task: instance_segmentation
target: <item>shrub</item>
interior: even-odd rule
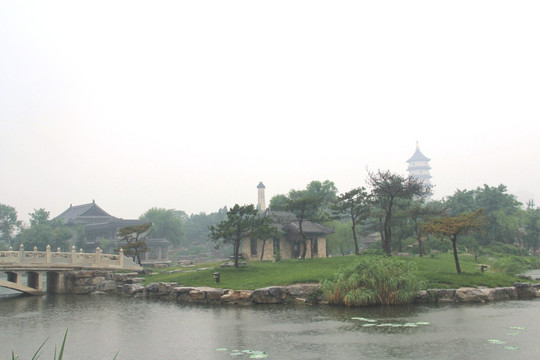
[[[365,257],[361,256],[352,266],[339,270],[335,281],[327,280],[322,281],[322,288],[325,296],[330,304],[342,304],[348,306],[377,305],[392,305],[410,303],[420,289],[422,284],[413,273],[414,264],[397,258],[382,256],[375,256]]]
[[[534,257],[505,256],[495,260],[492,266],[493,270],[500,273],[505,273],[514,275],[522,273],[529,269],[534,269],[540,267],[540,258]]]

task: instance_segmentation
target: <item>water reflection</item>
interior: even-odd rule
[[[539,334],[540,301],[514,301],[480,305],[408,306],[392,307],[346,308],[323,306],[255,306],[251,307],[182,305],[109,296],[60,296],[48,295],[44,297],[0,298],[0,317],[3,327],[0,337],[0,357],[8,357],[12,348],[24,358],[29,358],[45,338],[51,337],[42,357],[47,357],[61,341],[65,331],[69,327],[66,359],[112,359],[119,349],[119,359],[223,359],[242,358],[247,355],[231,357],[232,350],[264,350],[270,359],[327,359],[342,358],[365,359],[425,359],[488,358],[492,359],[519,358],[540,358],[540,345],[536,344],[535,334]],[[424,323],[416,327],[398,326],[418,322]],[[367,322],[376,325],[392,324],[396,326],[365,326]],[[505,343],[491,343],[487,340],[499,340]],[[503,346],[514,346],[513,351]],[[370,319],[372,323],[359,319]]]

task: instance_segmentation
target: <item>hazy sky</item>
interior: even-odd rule
[[[305,187],[311,180],[333,180],[341,193],[365,184],[367,170],[389,170],[406,176],[407,160],[414,152],[417,139],[422,152],[430,158],[436,199],[453,194],[456,190],[503,184],[522,201],[532,198],[540,204],[540,1],[313,1],[16,1],[0,0],[0,203],[14,206],[25,221],[34,208],[46,208],[54,217],[70,206],[94,201],[117,217],[136,218],[151,207],[173,208],[192,213],[217,211],[220,207],[257,202],[257,182],[265,183],[267,202],[274,195]]]

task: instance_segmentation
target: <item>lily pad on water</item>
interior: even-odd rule
[[[509,328],[512,329],[519,330],[523,330],[527,329],[525,327],[513,326]]]
[[[371,323],[365,323],[367,324],[363,324],[362,327],[373,327],[377,326],[377,324]]]
[[[486,341],[490,342],[488,343],[497,344],[506,344],[506,341],[495,339],[490,339]]]
[[[256,359],[260,359],[269,357],[267,356],[269,355],[265,353],[267,352],[256,350],[231,350],[230,354],[228,355],[233,356],[248,356],[249,354],[249,358]],[[226,348],[219,348],[221,349],[216,349],[216,351],[225,351],[228,349]]]
[[[511,333],[507,333],[508,336],[514,336],[519,335],[519,332],[515,332]]]
[[[406,323],[401,326],[405,327],[418,327],[418,324],[416,323]]]
[[[503,348],[506,350],[516,350],[520,348],[517,346],[504,346]]]
[[[249,358],[258,359],[266,358],[269,356],[266,353],[262,352],[261,353],[255,354],[250,355]]]
[[[371,323],[377,322],[377,320],[371,319],[360,317],[353,317],[350,319],[363,321]]]
[[[428,325],[432,324],[430,322],[426,322],[420,321],[421,322],[416,322],[417,325]]]
[[[226,348],[217,348],[216,351],[228,351],[228,349]]]

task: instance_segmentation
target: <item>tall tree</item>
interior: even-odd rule
[[[535,255],[540,243],[540,208],[536,207],[533,200],[529,200],[527,203],[527,207],[524,214],[524,227],[526,232],[525,239],[526,245]]]
[[[17,219],[17,213],[14,207],[8,205],[0,204],[0,240],[8,246],[12,244],[15,232],[20,229],[22,225],[21,221]]]
[[[302,248],[300,258],[305,259],[307,248],[307,236],[304,230],[304,224],[306,220],[312,220],[319,219],[320,214],[319,209],[322,204],[323,198],[314,193],[311,193],[306,190],[290,190],[288,197],[287,210],[294,214],[298,223],[300,235],[300,241]]]
[[[329,221],[333,218],[332,213],[332,205],[336,202],[337,198],[338,191],[336,186],[332,181],[326,180],[323,182],[314,180],[309,183],[306,188],[306,192],[314,198],[318,198],[320,202],[316,213],[310,220],[323,223]]]
[[[222,221],[214,226],[210,226],[210,238],[218,248],[223,243],[233,243],[233,248],[234,266],[238,269],[239,259],[239,254],[241,242],[244,238],[264,236],[270,232],[270,226],[271,218],[261,215],[254,205],[247,205],[241,206],[237,204],[227,212],[227,219]]]
[[[299,228],[300,238],[299,243],[301,247],[300,259],[305,259],[307,248],[307,236],[304,231],[304,225],[305,221],[324,222],[331,220],[331,208],[334,201],[337,197],[337,189],[332,181],[327,180],[323,182],[317,181],[313,181],[308,184],[305,190],[292,190],[286,195],[277,195],[272,198],[270,202],[270,208],[273,210],[287,211],[295,215]]]
[[[391,230],[392,222],[393,209],[397,199],[411,199],[415,197],[420,198],[424,197],[431,193],[431,186],[425,184],[420,180],[411,176],[405,177],[386,171],[378,170],[378,173],[368,172],[368,183],[372,189],[371,191],[376,203],[382,210],[381,224],[382,246],[387,256],[391,256],[392,232]]]
[[[130,226],[120,228],[117,233],[117,236],[121,238],[125,243],[121,245],[124,251],[124,255],[130,257],[140,265],[141,265],[141,255],[145,253],[149,250],[146,243],[152,223],[151,222],[142,225]]]
[[[45,210],[44,208],[39,208],[41,209],[34,209],[34,212],[29,214],[30,218],[30,226],[33,226],[42,224],[46,224],[49,220],[50,212]]]
[[[367,219],[370,213],[371,203],[371,198],[364,187],[358,187],[338,196],[336,201],[332,208],[335,213],[340,217],[347,217],[351,222],[351,227],[356,255],[359,255],[359,249],[357,231],[356,226],[363,220]]]
[[[452,244],[457,274],[461,273],[461,269],[458,257],[457,248],[457,243],[458,235],[464,234],[468,232],[478,230],[486,224],[486,219],[482,209],[473,212],[465,213],[455,216],[441,216],[432,219],[423,225],[423,229],[426,233],[430,233],[436,236],[442,240],[447,237],[451,240]]]
[[[423,257],[425,255],[424,238],[423,224],[427,221],[428,218],[443,214],[443,205],[439,202],[431,202],[426,204],[423,199],[413,200],[413,201],[409,209],[409,217],[413,225],[413,229],[414,235],[417,241],[419,250],[419,257]]]
[[[486,185],[479,187],[475,190],[476,207],[484,209],[484,213],[489,222],[484,232],[480,238],[481,243],[486,244],[494,241],[512,244],[518,231],[518,222],[517,215],[522,204],[518,201],[514,195],[507,193],[507,187],[502,184],[496,187]]]
[[[144,220],[152,223],[151,234],[152,238],[163,238],[171,242],[175,248],[184,242],[185,237],[184,232],[184,224],[181,218],[182,214],[173,209],[158,208],[154,207],[145,212],[144,214],[139,217],[140,220]]]

